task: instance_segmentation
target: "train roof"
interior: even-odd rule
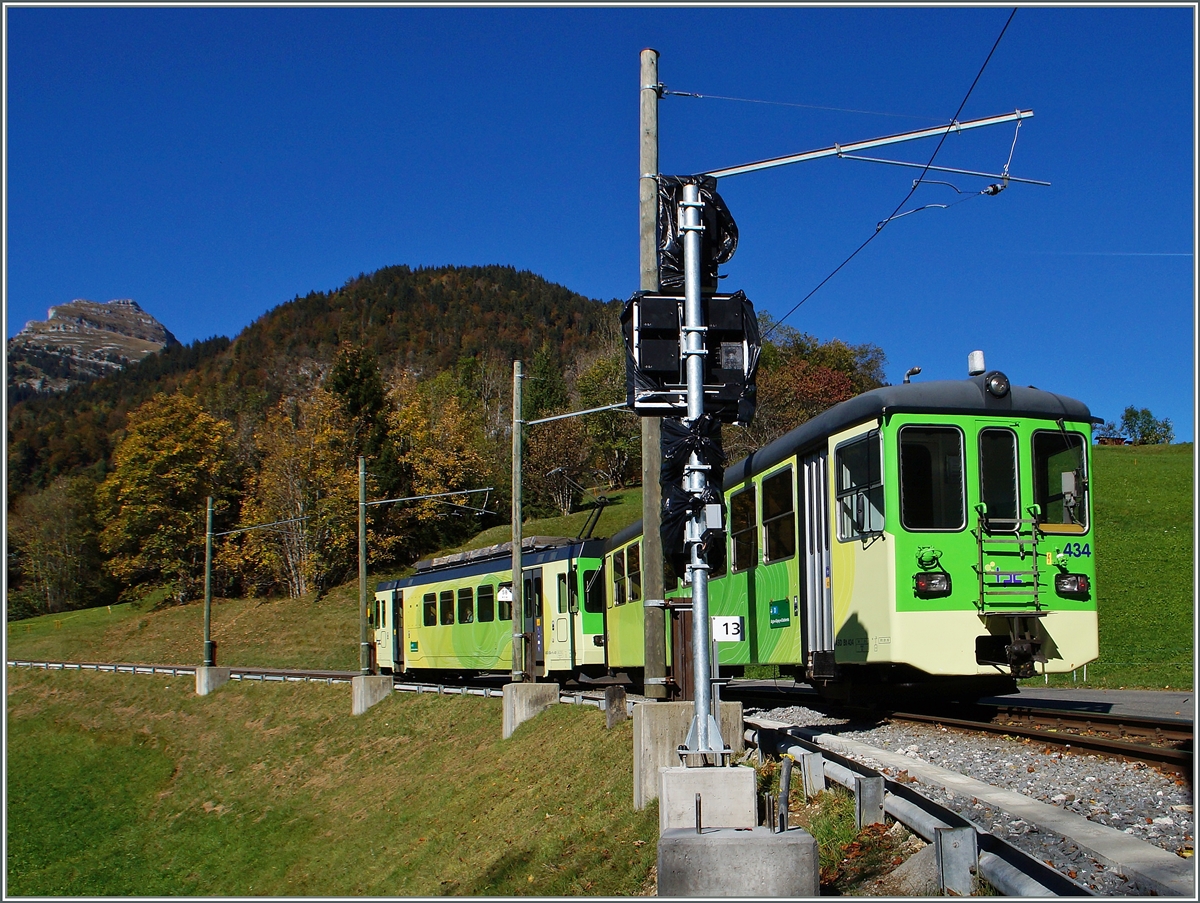
[[[1012,386],[1005,398],[996,398],[986,391],[984,375],[964,380],[931,381],[882,387],[856,396],[830,408],[726,469],[723,488],[728,490],[745,481],[747,475],[767,469],[795,455],[822,447],[829,435],[859,424],[899,413],[923,413],[1019,416],[1078,422],[1096,421],[1085,404],[1075,399],[1033,387]],[[607,548],[616,548],[640,535],[643,524],[640,520],[617,533],[608,541]]]
[[[822,445],[829,435],[862,423],[900,413],[969,414],[984,416],[1017,416],[1081,422],[1093,421],[1089,408],[1081,401],[1032,387],[1011,386],[1010,391],[1000,399],[986,391],[984,375],[965,380],[945,380],[887,386],[869,391],[837,404],[731,466],[725,472],[724,488],[728,489],[744,481],[748,474],[759,472],[797,454]]]
[[[429,584],[451,579],[459,579],[502,571],[511,570],[512,541],[483,548],[417,562],[415,566],[416,573],[407,577],[379,582],[375,591],[381,591]],[[603,553],[604,541],[600,539],[579,540],[562,537],[535,536],[522,538],[522,563],[525,568],[573,557],[600,557]]]

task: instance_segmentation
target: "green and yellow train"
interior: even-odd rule
[[[875,389],[835,406],[727,469],[723,486],[726,512],[724,561],[710,573],[709,598],[721,677],[738,676],[747,665],[772,665],[831,696],[911,689],[968,697],[1011,689],[1017,679],[1078,669],[1098,656],[1094,526],[1090,485],[1092,416],[1082,402],[1035,388],[1011,386],[1004,374],[994,371],[965,380],[913,383]],[[669,584],[665,600],[647,600],[643,594],[641,525],[637,524],[607,540],[541,542],[524,552],[525,628],[535,645],[539,677],[642,680],[646,604],[686,611],[689,586]],[[412,577],[378,585],[375,641],[379,665],[394,672],[503,672],[511,670],[512,614],[500,599],[511,596],[511,556],[501,547],[429,564]],[[669,630],[664,660],[672,662]],[[668,679],[683,686],[682,672]]]

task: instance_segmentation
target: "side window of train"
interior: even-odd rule
[[[753,485],[731,497],[730,531],[731,543],[731,567],[734,572],[742,571],[757,564],[757,522],[755,498],[755,490]]]
[[[664,556],[663,566],[664,578],[664,592],[670,592],[675,591],[679,585],[679,578],[676,574],[672,563],[669,556]],[[721,573],[724,573],[724,564],[722,563]]]
[[[848,541],[883,532],[884,527],[883,482],[880,449],[880,436],[878,430],[873,430],[863,436],[840,445],[835,449],[836,495],[839,540]]]
[[[437,622],[437,603],[435,593],[426,593],[423,598],[423,623],[425,627],[435,626]]]
[[[474,596],[472,587],[465,587],[458,590],[458,623],[463,624],[473,623],[474,619]]]
[[[557,598],[557,612],[564,615],[568,609],[568,575],[565,573],[559,573],[556,580]]]
[[[569,582],[567,590],[567,610],[571,613],[578,613],[580,609],[580,593],[579,572],[577,567],[573,564],[569,569]]]
[[[902,523],[906,529],[921,531],[957,531],[966,527],[963,458],[963,435],[957,427],[907,426],[900,430],[901,509]]]
[[[524,593],[523,597],[524,607],[524,617],[528,620],[542,617],[543,607],[543,582],[539,573],[532,576],[526,576],[524,582]]]
[[[762,487],[763,506],[764,562],[768,563],[791,558],[795,553],[795,518],[792,468],[790,466],[763,480]]]
[[[493,586],[489,584],[478,586],[476,597],[477,605],[477,614],[479,622],[492,622],[494,619],[494,603],[495,595]]]
[[[1033,437],[1034,502],[1042,509],[1039,518],[1040,528],[1046,533],[1081,533],[1087,530],[1087,480],[1084,438],[1081,434],[1059,431],[1037,431]]]
[[[625,557],[623,551],[617,551],[612,556],[612,585],[613,589],[612,598],[614,605],[619,606],[625,604]]]
[[[498,620],[505,621],[512,621],[512,601],[513,595],[511,582],[505,582],[500,584],[497,594],[498,606]]]
[[[1020,512],[1018,481],[1017,439],[1011,430],[999,428],[985,428],[979,433],[981,500],[986,507],[986,527],[991,532],[1012,532],[1016,530]]]
[[[636,543],[628,547],[626,554],[628,592],[627,601],[632,603],[641,601],[642,597],[641,586],[640,545]]]
[[[440,625],[452,625],[454,622],[454,592],[450,590],[441,591],[439,598],[440,604]]]

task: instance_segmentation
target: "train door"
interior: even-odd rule
[[[833,612],[831,584],[828,501],[828,452],[823,450],[805,458],[802,465],[801,512],[801,541],[804,559],[800,584],[801,602],[804,612],[804,664],[813,669],[815,676],[824,676],[824,672],[831,670],[834,645]]]
[[[372,641],[369,648],[370,667],[373,672],[399,670],[398,636],[395,632],[398,622],[395,598],[400,595],[400,590],[382,590],[376,592],[373,607],[369,609]]]
[[[572,628],[573,615],[571,608],[568,562],[563,562],[563,569],[555,574],[555,588],[546,601],[546,619],[550,622],[549,639],[546,657],[546,666],[548,671],[568,671],[574,666],[574,632]]]
[[[403,590],[393,590],[391,601],[390,625],[391,637],[391,657],[394,672],[404,671],[401,643],[403,624]]]
[[[575,590],[569,603],[574,611],[574,665],[603,665],[605,661],[605,573],[601,562],[590,562],[572,570],[572,578]]]
[[[523,630],[532,641],[534,668],[534,674],[541,676],[545,675],[544,605],[542,567],[524,570],[524,581],[523,598],[524,606],[523,619],[524,625]]]
[[[799,614],[796,497],[795,468],[789,464],[763,477],[760,487],[761,562],[754,570],[752,578],[754,582],[753,594],[757,609],[754,613],[757,663],[794,663],[800,659],[801,635]]]

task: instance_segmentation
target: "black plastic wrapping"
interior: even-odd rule
[[[634,357],[633,313],[634,303],[648,293],[638,291],[625,302],[620,319],[626,354],[626,403],[631,409],[635,409],[635,399],[645,393],[655,393],[667,397],[670,393],[665,393],[661,379],[653,374],[638,369]]]
[[[756,409],[757,396],[756,375],[761,352],[761,336],[753,304],[741,290],[733,296],[741,301],[742,309],[742,325],[749,354],[749,358],[745,371],[745,381],[738,399],[735,415],[722,417],[727,422],[732,421],[744,426],[752,422]]]
[[[705,175],[683,176],[661,176],[657,177],[658,189],[657,233],[658,237],[660,290],[666,292],[675,289],[682,291],[684,284],[684,243],[679,231],[679,205],[684,184],[694,184],[699,186],[700,199],[704,202],[703,221],[705,227],[701,243],[701,288],[712,291],[717,287],[717,267],[732,258],[738,244],[738,230],[731,214],[716,189],[717,179]]]
[[[689,518],[710,504],[721,504],[723,524],[726,518],[722,488],[723,484],[725,457],[721,443],[721,422],[706,413],[689,428],[679,418],[663,418],[661,436],[662,463],[660,477],[662,496],[660,535],[663,549],[677,575],[684,575],[690,558],[684,543],[685,526]],[[694,451],[702,464],[708,465],[706,490],[697,497],[682,488],[684,469]],[[709,529],[701,536],[710,570],[723,570],[725,553],[724,530]]]
[[[689,427],[680,418],[663,418],[661,429],[661,464],[660,482],[664,487],[669,484],[678,484],[682,481],[684,470],[692,452],[696,453],[701,463],[708,466],[707,483],[719,487],[723,484],[726,459],[722,446],[720,421],[706,412]]]

